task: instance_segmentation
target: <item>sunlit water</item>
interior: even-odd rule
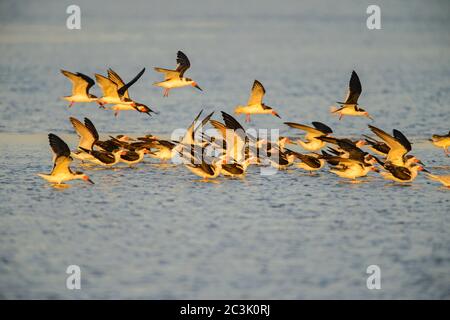
[[[60,135],[74,148],[77,140],[67,117],[91,118],[103,136],[125,132],[133,135],[152,133],[169,136],[175,128],[185,128],[201,108],[210,111],[232,111],[236,104],[246,102],[252,81],[258,79],[267,87],[266,103],[275,107],[283,119],[266,116],[253,117],[252,128],[281,128],[281,134],[294,135],[281,121],[309,122],[317,120],[330,124],[337,136],[366,134],[368,119],[336,119],[329,114],[330,105],[343,98],[352,68],[360,75],[363,91],[360,101],[375,118],[375,125],[387,130],[398,128],[413,140],[413,152],[436,174],[449,174],[450,159],[426,140],[434,133],[446,133],[449,129],[450,73],[449,3],[445,2],[382,2],[382,30],[370,31],[365,26],[367,4],[358,1],[339,4],[313,1],[300,5],[295,1],[278,4],[232,1],[212,5],[207,2],[157,2],[135,1],[113,5],[77,1],[82,10],[82,30],[70,31],[65,28],[67,2],[53,1],[26,4],[12,1],[0,3],[0,158],[0,296],[7,298],[436,298],[450,298],[450,209],[450,191],[420,175],[411,186],[400,186],[384,181],[374,172],[357,184],[350,184],[323,169],[313,177],[295,168],[269,177],[260,175],[257,167],[251,167],[245,179],[217,179],[216,183],[202,183],[182,166],[161,165],[149,159],[134,169],[120,166],[113,169],[83,168],[97,184],[91,186],[81,181],[70,182],[70,188],[54,189],[35,174],[51,171],[51,155],[46,136],[49,131]],[[123,112],[116,120],[110,112],[100,110],[94,105],[76,105],[70,109],[60,97],[70,93],[69,82],[58,71],[62,68],[87,74],[104,73],[110,66],[128,80],[144,66],[148,72],[130,89],[131,96],[161,113],[153,117]],[[153,66],[171,67],[178,49],[188,54],[193,67],[187,72],[204,90],[203,94],[191,87],[172,91],[169,98],[163,98],[161,90],[150,85],[161,77],[152,71]],[[66,290],[66,268],[73,263],[82,269],[82,290]],[[366,289],[366,267],[378,264],[382,273],[382,290]]]

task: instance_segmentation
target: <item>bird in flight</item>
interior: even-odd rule
[[[192,86],[202,91],[203,91],[194,80],[184,77],[184,73],[190,68],[190,62],[188,58],[182,51],[178,51],[177,56],[177,66],[175,70],[167,69],[157,67],[153,68],[158,72],[163,73],[165,77],[164,81],[159,82],[155,82],[153,85],[164,88],[163,96],[168,97],[170,89],[175,88],[187,86]]]

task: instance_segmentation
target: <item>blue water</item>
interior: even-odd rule
[[[348,184],[324,169],[315,177],[296,169],[263,177],[253,166],[244,180],[217,179],[217,183],[202,183],[182,166],[160,165],[150,159],[136,168],[84,169],[97,184],[72,183],[69,189],[53,189],[35,174],[51,170],[51,156],[46,136],[49,131],[60,135],[74,148],[77,140],[68,117],[91,118],[102,135],[125,133],[132,135],[147,133],[169,136],[174,129],[187,127],[199,110],[212,111],[232,111],[235,105],[246,102],[253,79],[259,79],[266,88],[266,103],[274,107],[282,117],[253,116],[252,128],[280,128],[281,134],[296,135],[281,123],[323,121],[333,128],[336,136],[356,137],[367,130],[368,119],[350,118],[339,121],[330,115],[329,106],[344,96],[351,70],[357,70],[364,88],[359,102],[375,117],[374,125],[387,130],[398,128],[413,141],[413,152],[436,174],[449,174],[450,159],[426,140],[434,133],[448,133],[450,90],[450,4],[446,1],[380,1],[382,30],[366,29],[366,1],[343,1],[299,2],[229,1],[218,3],[207,1],[130,1],[111,4],[107,1],[78,1],[82,14],[82,30],[67,30],[65,7],[73,2],[57,1],[0,2],[0,186],[0,298],[118,298],[289,299],[302,298],[425,299],[450,297],[450,192],[420,175],[410,187],[391,185],[372,172],[361,184]],[[59,69],[104,74],[109,66],[128,80],[144,66],[148,70],[130,90],[131,96],[160,112],[152,118],[132,112],[121,113],[118,118],[92,104],[68,106],[60,97],[70,93],[69,81],[60,74]],[[171,67],[175,62],[176,51],[181,49],[190,57],[192,67],[186,74],[197,81],[204,93],[189,87],[171,91],[169,98],[163,98],[161,90],[150,84],[161,79],[152,66]],[[81,266],[82,290],[66,290],[66,267],[72,264]],[[381,268],[381,290],[366,289],[366,268],[373,263]],[[100,95],[98,87],[91,92]]]

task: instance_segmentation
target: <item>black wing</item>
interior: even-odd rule
[[[110,152],[92,150],[91,149],[90,154],[102,162],[107,164],[112,163],[116,160],[115,159],[114,157]]]
[[[142,76],[145,71],[145,68],[143,68],[134,78],[118,90],[118,92],[120,96],[124,95],[124,94],[128,89],[130,87]]]
[[[394,165],[388,162],[386,162],[384,166],[392,175],[401,180],[410,180],[411,178],[411,172],[408,168]]]
[[[49,143],[52,149],[56,156],[57,157],[61,156],[70,157],[70,150],[67,144],[60,138],[54,134],[50,133],[48,136],[49,140]]]
[[[86,75],[82,73],[77,72],[77,74],[76,75],[80,77],[88,83],[87,87],[86,88],[86,94],[88,95],[90,88],[95,85],[95,81],[93,79]]]
[[[357,104],[358,99],[362,91],[362,88],[360,80],[356,72],[353,70],[349,83],[349,91],[345,104]]]
[[[91,120],[85,117],[84,120],[85,125],[87,128],[92,134],[95,139],[95,141],[98,141],[99,139],[99,135],[94,125]]]
[[[169,149],[173,149],[175,146],[175,144],[169,141],[165,140],[158,140],[158,144],[159,144]]]
[[[111,140],[106,140],[108,141],[96,141],[95,144],[97,146],[108,152],[112,152],[121,148],[122,147]]]
[[[190,64],[190,62],[188,58],[182,51],[178,51],[177,53],[177,57],[176,62],[177,60],[177,66],[176,71],[180,72],[179,73],[179,75],[180,79],[188,68],[189,70]]]
[[[399,131],[400,130],[394,129],[393,132],[394,137],[403,145],[408,152],[412,150],[411,144],[404,134]]]
[[[301,160],[309,166],[313,168],[319,168],[321,165],[320,160],[316,158],[311,156],[299,153],[286,148],[286,154],[292,154],[296,157]]]
[[[199,166],[206,172],[211,175],[214,175],[214,171],[211,165],[210,165],[203,161]]]
[[[128,151],[125,155],[121,155],[121,158],[128,161],[134,161],[138,159],[139,158],[139,154],[135,153],[137,152],[132,151]]]
[[[333,133],[332,129],[326,125],[320,122],[312,122],[313,126],[317,129],[324,133],[328,134]]]
[[[230,164],[223,164],[222,167],[224,170],[230,173],[238,175],[239,174],[243,174],[244,172],[243,168],[240,164],[234,163]]]

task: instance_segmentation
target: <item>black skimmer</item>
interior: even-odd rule
[[[191,172],[200,177],[205,181],[216,178],[219,176],[222,170],[222,165],[225,161],[220,158],[215,158],[208,157],[203,155],[203,150],[201,150],[202,154],[200,155],[192,152],[188,152],[187,147],[181,151],[184,160],[184,164]]]
[[[450,175],[435,175],[428,173],[427,174],[428,178],[432,180],[437,181],[441,183],[446,187],[450,188]]]
[[[93,156],[92,157],[92,158],[86,160],[95,164],[101,165],[104,166],[112,166],[120,162],[121,160],[121,156],[126,154],[128,152],[122,149],[118,149],[111,152],[96,150],[90,150],[80,147],[80,149]]]
[[[353,159],[349,159],[341,158],[339,165],[330,170],[330,172],[334,173],[340,177],[355,180],[356,178],[365,176],[371,171],[379,172],[375,166],[371,165],[365,165]]]
[[[406,154],[412,150],[411,144],[404,134],[394,128],[393,132],[393,136],[380,129],[373,126],[369,125],[370,130],[373,132],[385,142],[390,149],[386,157],[386,161],[388,161],[397,166],[407,166],[413,163],[419,163],[420,159],[419,161],[416,157],[407,157]]]
[[[350,153],[350,158],[344,158],[337,156],[332,156],[322,150],[323,158],[332,166],[331,172],[343,178],[351,179],[356,181],[356,178],[365,176],[371,171],[380,172],[374,165],[376,161],[376,158],[372,156],[367,154],[366,156],[361,158],[360,155]],[[352,158],[353,155],[356,158]]]
[[[311,151],[315,151],[319,150],[325,146],[326,142],[322,140],[316,139],[319,137],[328,136],[333,132],[331,128],[324,124],[320,122],[312,122],[314,128],[306,125],[290,122],[283,123],[293,128],[302,130],[307,132],[305,137],[306,141],[305,142],[300,139],[295,142],[300,146],[306,150]]]
[[[109,78],[103,76],[99,74],[95,74],[97,82],[101,88],[103,96],[96,101],[100,102],[102,104],[110,104],[125,105],[134,106],[137,104],[129,98],[128,91],[129,87],[133,85],[142,75],[145,71],[144,67],[131,81],[124,85],[120,85],[124,82],[123,81],[119,84]],[[111,72],[108,72],[109,77]],[[116,81],[118,79],[113,77]]]
[[[146,154],[150,154],[150,152],[147,148],[143,147],[139,147],[134,150],[130,150],[122,152],[120,156],[120,161],[130,166],[130,167],[140,162],[144,159],[144,155]]]
[[[71,153],[72,156],[77,159],[82,161],[92,159],[92,156],[82,150],[83,148],[87,150],[93,150],[94,145],[99,141],[99,135],[94,125],[88,118],[84,118],[84,124],[74,117],[69,118],[76,132],[79,137],[78,150]]]
[[[389,161],[386,161],[383,167],[389,172],[380,172],[384,179],[395,181],[395,182],[406,183],[412,182],[417,176],[419,171],[423,171],[428,172],[424,167],[416,164],[417,163],[413,163],[408,167],[395,165]]]
[[[191,172],[207,181],[208,179],[212,179],[217,178],[220,174],[222,170],[222,160],[218,159],[214,160],[210,165],[203,161],[199,164],[193,163],[186,163],[185,165]]]
[[[368,112],[361,108],[358,104],[358,99],[362,91],[362,88],[360,80],[356,72],[353,70],[349,83],[349,87],[348,91],[347,96],[344,102],[336,102],[341,105],[339,108],[333,106],[331,112],[334,113],[339,114],[339,120],[341,120],[344,115],[353,116],[362,116],[367,117],[372,120],[373,119]]]
[[[117,117],[120,111],[130,110],[134,110],[151,116],[151,112],[157,113],[145,105],[141,103],[134,101],[134,104],[116,104],[108,109],[115,110],[114,115]],[[108,71],[108,78],[115,83],[116,83],[118,88],[122,88],[126,86],[124,82],[118,74],[109,67]],[[123,98],[132,100],[129,95],[128,90],[123,91]],[[133,84],[133,83],[129,84],[127,88]],[[137,81],[138,77],[135,81]]]
[[[89,93],[90,88],[95,84],[94,80],[88,76],[79,72],[75,74],[71,72],[65,70],[61,70],[62,74],[68,78],[72,83],[72,95],[68,96],[62,98],[70,102],[69,108],[73,106],[74,103],[79,102],[83,103],[85,102],[89,103],[90,102],[97,102],[98,98],[96,96]]]
[[[325,162],[322,155],[316,154],[318,153],[303,154],[293,151],[289,149],[286,149],[286,153],[291,154],[292,154],[298,159],[302,161],[298,163],[295,163],[296,167],[303,169],[310,172],[312,175],[312,171],[316,171],[321,169],[324,166]]]
[[[222,163],[222,170],[221,172],[224,176],[229,177],[241,177],[245,176],[248,166],[256,161],[256,157],[252,157],[247,159],[240,163],[233,161],[230,163]]]
[[[255,80],[252,87],[250,97],[246,106],[238,105],[234,110],[236,114],[242,114],[242,113],[246,115],[246,122],[250,122],[250,114],[270,114],[275,116],[281,118],[277,112],[270,107],[264,104],[262,101],[265,94],[265,90],[262,84],[257,80]]]
[[[54,154],[53,161],[53,168],[51,174],[39,174],[37,175],[52,183],[59,184],[63,183],[65,181],[79,179],[83,180],[92,184],[94,183],[87,175],[83,173],[78,171],[74,172],[70,169],[70,165],[73,159],[70,155],[71,153],[69,147],[61,138],[51,133],[48,135],[49,143]]]
[[[163,96],[168,97],[170,89],[175,88],[187,86],[192,86],[202,91],[203,91],[196,82],[189,78],[183,77],[184,73],[190,68],[190,62],[186,55],[182,52],[178,50],[177,57],[177,66],[175,70],[166,69],[157,67],[153,68],[158,72],[163,73],[165,77],[164,81],[154,83],[153,85],[158,86],[164,88]]]
[[[448,149],[450,146],[450,131],[445,135],[440,135],[434,134],[430,140],[433,144],[434,145],[439,148],[443,148],[444,152],[446,156],[449,156],[450,152]]]

